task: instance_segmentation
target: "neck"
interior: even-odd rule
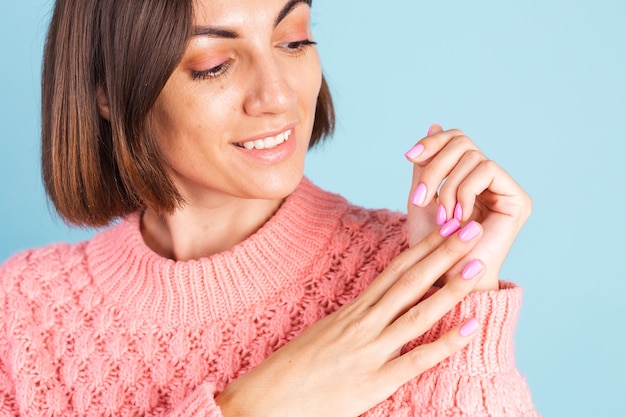
[[[282,203],[282,200],[231,199],[220,204],[199,206],[189,204],[171,214],[161,215],[150,209],[146,209],[141,224],[141,230],[145,242],[153,251],[164,257],[179,261],[198,259],[226,251],[243,241],[260,229],[273,215]]]

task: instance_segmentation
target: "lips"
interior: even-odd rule
[[[264,138],[235,143],[236,146],[244,148],[250,150],[256,149],[257,150],[267,150],[275,148],[280,145],[289,140],[289,139],[293,133],[293,129],[289,129],[285,131],[280,133],[275,136],[269,136]]]

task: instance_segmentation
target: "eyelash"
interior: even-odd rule
[[[218,77],[226,72],[231,65],[231,60],[228,60],[217,66],[207,70],[202,71],[192,70],[192,80],[202,80],[213,79]]]
[[[297,56],[302,54],[310,47],[317,45],[317,43],[309,39],[305,39],[305,40],[293,42],[289,42],[282,45],[292,53]]]
[[[232,64],[232,60],[228,60],[217,66],[203,71],[192,70],[192,80],[201,80],[214,79],[226,73]],[[285,43],[280,45],[282,47],[294,56],[300,56],[304,54],[308,48],[317,45],[317,43],[308,39],[305,40]]]

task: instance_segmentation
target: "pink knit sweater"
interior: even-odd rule
[[[226,253],[195,261],[177,262],[158,256],[144,244],[139,230],[140,214],[134,214],[88,241],[75,245],[59,244],[15,255],[0,268],[0,416],[221,416],[213,397],[235,378],[249,370],[312,323],[357,296],[407,243],[404,215],[355,207],[339,196],[322,191],[305,179],[272,219],[254,235]],[[521,300],[521,289],[504,283],[499,291],[472,294],[415,343],[430,342],[463,319],[475,315],[485,326],[470,346],[402,387],[396,394],[369,412],[368,416],[536,416],[525,382],[514,365],[512,338]]]

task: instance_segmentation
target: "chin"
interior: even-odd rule
[[[289,175],[278,175],[268,178],[256,187],[257,193],[260,195],[256,198],[271,200],[283,199],[289,196],[298,186],[302,180],[304,174],[302,170],[297,173],[292,173]]]

